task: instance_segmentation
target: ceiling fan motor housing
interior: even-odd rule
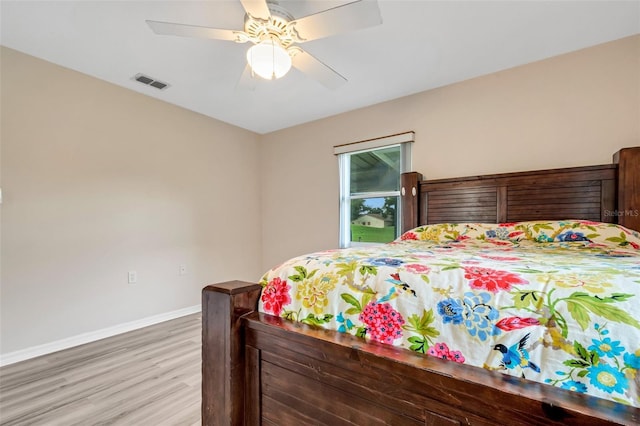
[[[244,31],[248,36],[249,41],[257,44],[266,39],[275,37],[279,40],[282,47],[286,49],[294,43],[303,41],[299,36],[293,25],[288,24],[293,21],[293,17],[287,10],[276,3],[268,2],[268,6],[271,16],[267,19],[256,18],[248,14],[245,15]]]

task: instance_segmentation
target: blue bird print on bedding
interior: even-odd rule
[[[538,373],[542,370],[537,365],[530,361],[530,357],[526,347],[529,337],[528,333],[520,339],[517,343],[508,348],[502,344],[495,345],[493,349],[502,352],[502,357],[501,366],[508,369],[514,369],[518,367],[523,369],[530,368]],[[524,377],[524,373],[523,371],[522,377]]]

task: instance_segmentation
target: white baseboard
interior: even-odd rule
[[[193,306],[145,318],[90,332],[85,333],[41,345],[36,346],[0,355],[0,367],[8,365],[25,360],[77,346],[138,329],[155,324],[202,311],[200,305]]]

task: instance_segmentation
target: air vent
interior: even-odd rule
[[[159,89],[163,89],[167,87],[168,85],[165,83],[163,83],[158,81],[154,81],[149,84],[149,85]]]
[[[169,84],[156,80],[150,77],[140,73],[138,73],[132,78],[135,80],[146,85],[148,85],[156,88],[161,90],[166,88],[170,86]]]

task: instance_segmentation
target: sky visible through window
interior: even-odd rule
[[[378,198],[369,198],[365,199],[364,205],[369,209],[374,208],[382,208],[384,204],[385,199],[382,197]]]

